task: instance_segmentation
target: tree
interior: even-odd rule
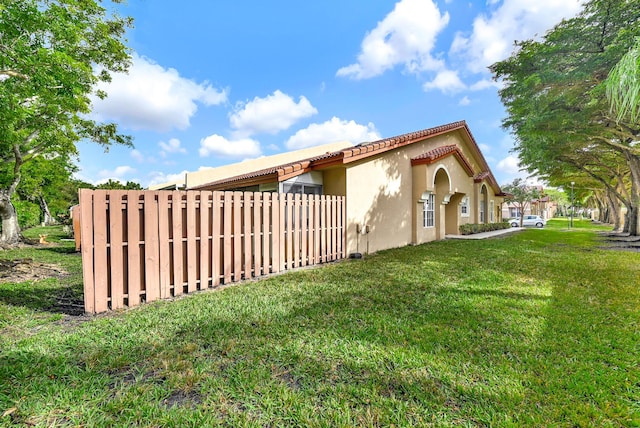
[[[0,180],[0,218],[2,226],[0,243],[13,243],[21,238],[15,209],[11,201],[20,183],[24,165],[39,156],[71,156],[77,154],[76,143],[82,140],[91,140],[108,148],[112,144],[131,145],[131,137],[120,134],[114,123],[98,123],[89,117],[92,94],[104,99],[106,93],[96,90],[97,82],[109,81],[111,72],[126,72],[131,57],[124,43],[124,32],[131,23],[130,19],[107,13],[100,0],[27,0],[13,1],[1,0],[0,5],[0,161],[8,167]]]
[[[607,97],[611,105],[611,109],[615,116],[618,122],[626,118],[632,123],[640,124],[640,38],[636,38],[635,44],[622,58],[611,71],[608,76],[606,82],[606,91]]]
[[[514,204],[520,215],[520,227],[523,227],[524,212],[531,204],[531,202],[540,198],[540,190],[536,187],[527,185],[525,181],[520,178],[516,178],[513,182],[503,186],[501,186],[503,192],[507,194],[504,199],[504,202]]]
[[[496,78],[505,82],[500,94],[508,115],[502,126],[511,130],[516,138],[516,152],[527,171],[541,176],[552,184],[561,185],[571,181],[587,180],[611,191],[627,208],[628,215],[624,227],[633,235],[640,233],[640,148],[635,144],[640,134],[640,127],[628,121],[617,121],[610,115],[610,106],[605,96],[605,81],[610,71],[629,50],[640,33],[640,2],[636,0],[592,0],[585,3],[583,10],[577,17],[563,22],[548,32],[541,41],[526,41],[517,43],[517,50],[510,58],[490,66]]]
[[[138,182],[128,181],[124,184],[118,181],[110,179],[106,182],[95,186],[96,189],[122,190],[142,190],[143,188]]]
[[[71,205],[63,191],[71,185],[71,176],[77,169],[72,159],[67,156],[59,155],[52,158],[46,158],[42,156],[37,156],[23,166],[21,180],[16,192],[21,199],[30,201],[39,205],[41,212],[41,222],[48,225],[56,222],[56,218],[62,213],[67,213]]]

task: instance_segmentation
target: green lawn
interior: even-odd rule
[[[352,426],[567,426],[640,426],[640,253],[604,250],[593,225],[577,220],[570,231],[565,220],[553,220],[543,229],[530,229],[501,238],[479,241],[450,240],[386,251],[368,257],[295,272],[168,302],[158,302],[107,316],[77,317],[57,313],[51,303],[59,293],[81,294],[80,259],[66,242],[49,249],[0,252],[0,258],[27,257],[63,265],[69,276],[24,284],[0,284],[0,425],[65,426],[310,426],[329,427]]]

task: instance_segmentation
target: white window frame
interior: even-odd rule
[[[495,215],[494,213],[495,209],[495,205],[494,200],[490,200],[489,207],[489,220],[492,224],[495,220]]]
[[[461,217],[468,217],[470,216],[469,211],[469,197],[463,197],[460,205],[460,209]]]
[[[435,227],[435,193],[429,193],[423,203],[423,228],[430,228]]]

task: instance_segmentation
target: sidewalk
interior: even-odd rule
[[[485,239],[494,237],[504,235],[523,230],[526,228],[514,227],[510,227],[512,228],[485,232],[475,234],[467,235],[446,235],[444,239],[459,239],[474,240]]]

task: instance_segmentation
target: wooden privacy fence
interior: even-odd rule
[[[346,214],[344,197],[290,194],[240,192],[182,191],[126,191],[81,189],[79,195],[80,201],[75,213],[80,215],[80,245],[82,255],[85,309],[86,313],[97,313],[176,296],[289,269],[337,260],[346,257]]]

